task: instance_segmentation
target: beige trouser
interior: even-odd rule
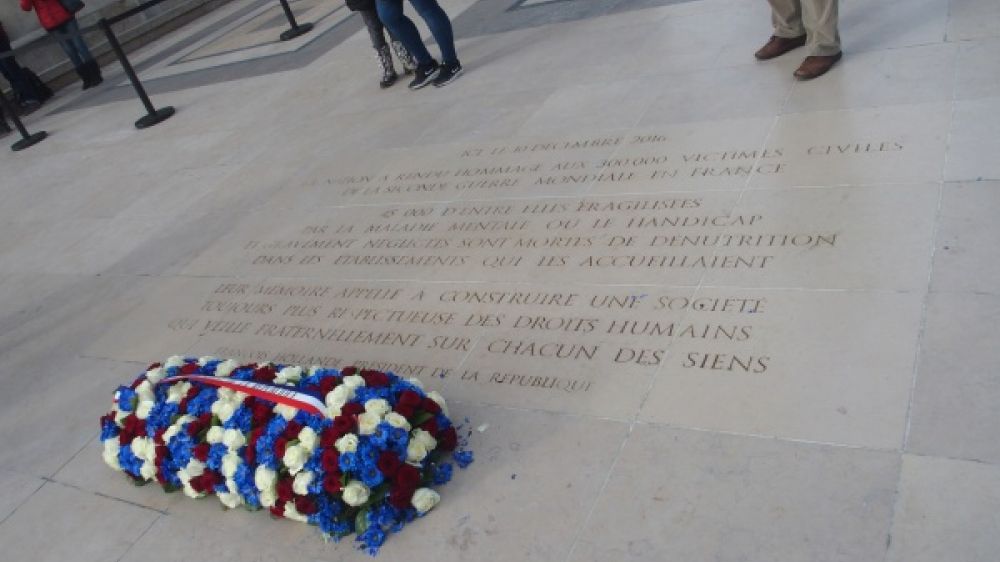
[[[841,49],[838,28],[838,0],[768,0],[772,8],[772,19],[776,37],[792,38],[807,34],[807,48],[810,56],[827,56],[839,53]]]

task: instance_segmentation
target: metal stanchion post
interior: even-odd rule
[[[291,26],[291,28],[281,33],[280,38],[283,41],[287,41],[311,31],[313,28],[313,23],[308,23],[298,24],[295,19],[287,0],[279,0],[286,16]]]
[[[0,106],[2,106],[4,113],[9,115],[11,120],[22,137],[22,138],[11,145],[11,150],[18,151],[28,148],[44,140],[48,135],[44,130],[33,134],[29,134],[15,112],[13,107],[7,100],[4,94],[0,91]]]
[[[99,23],[130,81],[148,113],[135,122],[136,128],[143,129],[157,124],[169,118],[175,113],[175,109],[170,105],[157,110],[152,104],[142,85],[116,37],[111,29],[110,24],[107,20],[102,18]]]

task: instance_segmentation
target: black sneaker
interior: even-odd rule
[[[428,65],[422,65],[417,68],[414,73],[415,75],[414,79],[410,82],[408,87],[412,90],[419,89],[429,84],[437,77],[441,67],[436,61],[432,60]]]
[[[463,68],[459,62],[451,64],[445,63],[440,66],[440,71],[437,76],[433,81],[434,87],[441,87],[446,85],[455,80],[463,72]]]

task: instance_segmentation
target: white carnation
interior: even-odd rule
[[[226,492],[217,494],[221,503],[229,509],[233,509],[243,504],[243,498],[239,493]]]
[[[246,444],[246,439],[243,433],[239,430],[234,428],[225,429],[222,442],[225,446],[232,451],[237,450]]]
[[[186,395],[191,387],[191,383],[185,382],[172,384],[167,391],[167,403],[179,403]]]
[[[259,497],[260,504],[264,507],[272,507],[276,504],[277,500],[277,494],[275,489],[276,488],[272,487],[261,491],[260,490]]]
[[[206,435],[206,441],[210,444],[217,444],[222,443],[225,437],[225,430],[220,426],[212,426],[208,431]]]
[[[378,415],[367,412],[358,416],[358,433],[361,435],[372,435],[381,421],[381,419]]]
[[[315,450],[319,440],[318,434],[310,426],[306,426],[299,432],[298,436],[299,444],[311,453],[311,452]]]
[[[215,376],[224,377],[228,377],[238,366],[238,362],[229,359],[218,364],[215,371]]]
[[[357,435],[349,433],[338,439],[335,443],[335,448],[341,453],[355,452],[359,444],[359,440]]]
[[[383,417],[391,411],[391,407],[388,401],[384,399],[379,398],[377,399],[370,399],[364,403],[366,412],[381,417]]]
[[[238,408],[239,407],[239,403],[229,400],[224,400],[218,409],[217,415],[222,422],[224,423],[230,419]]]
[[[178,367],[184,365],[184,358],[180,356],[175,355],[168,358],[164,364],[164,368]]]
[[[156,367],[156,368],[148,370],[145,375],[147,380],[154,385],[164,378],[165,372],[162,367]]]
[[[325,402],[328,407],[335,408],[341,408],[350,400],[354,397],[355,393],[354,387],[349,387],[345,384],[341,384],[328,393],[325,398]]]
[[[155,406],[155,402],[148,400],[141,400],[138,405],[135,412],[136,417],[140,419],[147,419],[152,410]]]
[[[284,507],[283,513],[283,517],[295,521],[304,522],[308,522],[308,517],[298,512],[295,507],[293,502],[287,502]]]
[[[395,412],[391,412],[386,415],[385,420],[389,425],[395,428],[401,428],[410,431],[411,426],[407,419],[399,413]]]
[[[282,461],[292,475],[295,475],[303,469],[304,465],[309,459],[310,453],[305,448],[300,445],[292,445],[287,447],[283,456]]]
[[[257,489],[262,492],[272,489],[275,487],[277,480],[277,473],[263,465],[259,465],[256,469],[254,476],[254,482]]]
[[[283,417],[286,421],[290,421],[298,414],[298,409],[291,406],[286,405],[282,404],[275,405],[274,411]]]
[[[423,443],[412,439],[407,446],[407,462],[418,463],[422,461],[427,455],[428,451]]]
[[[301,367],[295,366],[291,366],[282,368],[276,375],[274,381],[275,384],[283,384],[296,383],[301,379],[302,371]]]
[[[144,479],[148,481],[155,479],[156,474],[157,470],[156,465],[152,462],[147,461],[142,464],[140,468],[140,476]]]
[[[352,376],[343,377],[343,385],[353,389],[360,387],[365,386],[364,378],[358,375],[350,375]]]
[[[441,394],[436,391],[432,391],[427,394],[428,399],[429,398],[438,404],[445,415],[448,415],[448,410],[446,402],[444,398]]]
[[[293,490],[297,495],[305,496],[309,494],[308,488],[312,483],[315,477],[314,473],[310,471],[301,471],[295,477],[293,483]]]
[[[226,478],[230,479],[234,477],[242,461],[240,456],[232,450],[230,452],[223,456],[221,468],[221,472]]]
[[[118,471],[122,471],[118,458],[118,456],[120,447],[117,436],[103,441],[103,451],[102,456],[105,463],[113,469]]]
[[[363,504],[369,499],[370,491],[366,485],[359,481],[353,480],[348,483],[342,490],[342,497],[344,502],[353,507],[359,506]]]
[[[433,451],[437,445],[436,439],[427,431],[418,428],[413,431],[411,435],[411,441],[416,441],[422,444],[427,451]]]

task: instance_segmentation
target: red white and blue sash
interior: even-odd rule
[[[192,374],[179,374],[161,379],[157,384],[166,384],[178,382],[185,380],[233,390],[243,392],[253,397],[293,407],[315,415],[326,416],[326,410],[323,402],[314,395],[298,391],[290,388],[253,381],[247,381],[221,377]]]

